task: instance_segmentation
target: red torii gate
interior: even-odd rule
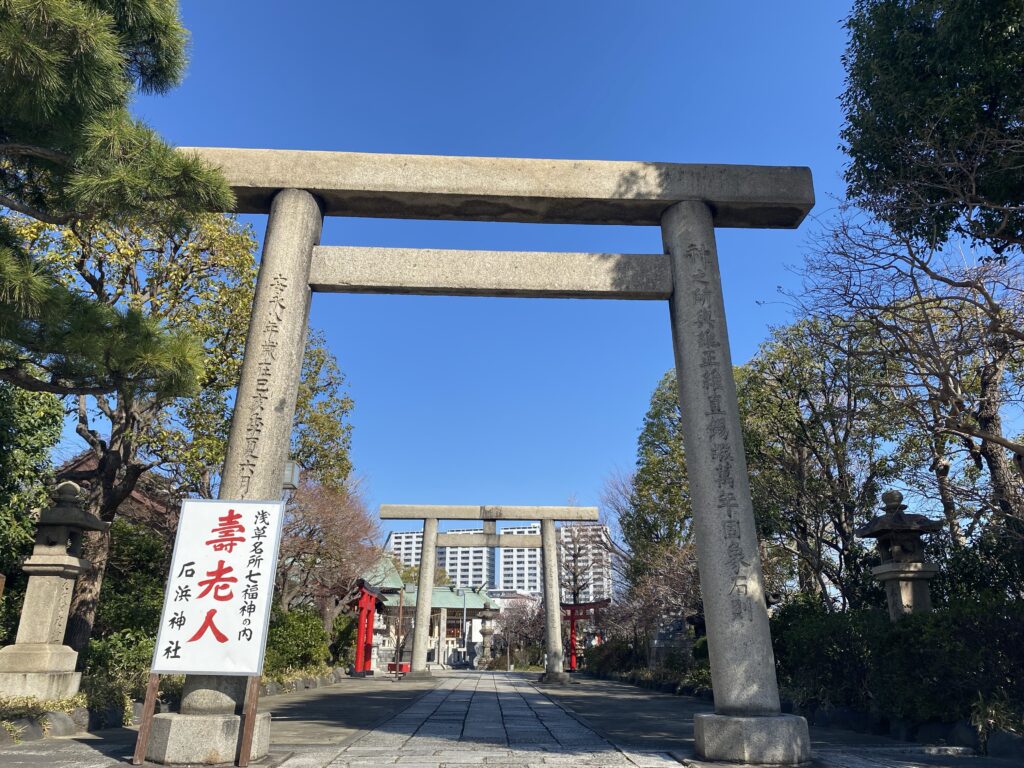
[[[567,612],[570,623],[570,662],[569,667],[571,672],[577,671],[577,657],[576,648],[577,642],[576,625],[577,619],[583,618],[586,613],[593,611],[596,623],[597,612],[599,608],[610,605],[610,598],[586,603],[561,603],[561,610]]]
[[[371,672],[371,659],[373,643],[373,631],[375,616],[377,596],[364,586],[360,586],[360,594],[357,605],[357,635],[354,671],[355,675],[365,675]]]

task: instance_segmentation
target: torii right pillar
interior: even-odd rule
[[[796,765],[811,760],[808,728],[805,718],[781,713],[762,574],[735,392],[711,209],[701,201],[682,201],[665,210],[661,220],[664,245],[672,264],[673,286],[670,309],[685,449],[716,712],[695,715],[694,733],[697,755],[702,760],[771,765]]]

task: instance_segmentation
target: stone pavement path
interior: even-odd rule
[[[632,749],[668,753],[684,762],[694,762],[693,721],[695,713],[712,711],[712,705],[703,699],[659,693],[623,683],[580,677],[570,686],[545,689],[550,697],[626,752]],[[884,737],[833,729],[812,727],[810,731],[814,768],[1011,768],[1012,762],[974,755],[967,750],[902,742]]]
[[[406,710],[352,742],[329,763],[330,768],[369,768],[373,766],[396,765],[408,768],[444,768],[448,766],[484,765],[491,767],[566,766],[585,765],[653,768],[664,765],[680,765],[665,752],[623,753],[546,696],[523,676],[500,674],[466,675],[448,678]],[[283,764],[282,768],[300,768],[311,764],[300,754]]]
[[[286,768],[464,768],[468,766],[534,768],[553,766],[609,766],[613,768],[655,768],[693,762],[692,715],[710,707],[702,700],[660,694],[630,686],[583,678],[569,687],[541,686],[533,682],[537,675],[458,672],[433,680],[393,682],[387,679],[352,679],[331,687],[271,697],[263,701],[277,718],[272,734],[271,767]],[[981,757],[943,754],[920,746],[836,730],[812,729],[814,768],[1009,768],[1010,762]],[[112,768],[125,765],[135,743],[134,730],[115,729],[96,734],[0,747],[0,768]]]

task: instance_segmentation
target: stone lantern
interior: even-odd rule
[[[918,514],[905,514],[906,505],[902,504],[903,497],[900,492],[892,490],[883,494],[884,513],[857,530],[856,535],[862,538],[875,538],[882,563],[872,569],[872,574],[885,587],[890,618],[894,622],[908,614],[931,611],[929,582],[939,571],[938,566],[924,561],[922,534],[936,532],[942,529],[943,523]]]
[[[491,659],[491,651],[492,637],[495,631],[491,623],[498,615],[498,611],[488,606],[478,612],[481,622],[481,627],[480,631],[482,638],[482,657],[488,664]]]
[[[81,558],[83,532],[87,530],[105,531],[111,525],[83,511],[78,500],[80,488],[72,482],[63,482],[56,488],[55,505],[41,512],[36,528],[35,544],[32,555],[22,565],[29,578],[15,644],[0,649],[0,696],[31,696],[43,699],[66,698],[77,694],[81,675],[75,672],[78,653],[63,644],[74,584],[77,577],[91,567],[89,561]]]

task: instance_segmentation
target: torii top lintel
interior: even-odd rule
[[[180,148],[220,168],[236,195],[238,213],[268,213],[274,193],[289,188],[308,190],[320,200],[325,215],[372,217],[551,223],[658,225],[664,211],[676,202],[699,199],[711,207],[715,227],[797,228],[815,202],[810,169],[805,167],[444,156],[233,148]]]
[[[598,508],[577,506],[485,506],[417,505],[381,505],[380,510],[380,519],[416,519],[504,521],[508,520],[527,521],[545,520],[598,521]]]

